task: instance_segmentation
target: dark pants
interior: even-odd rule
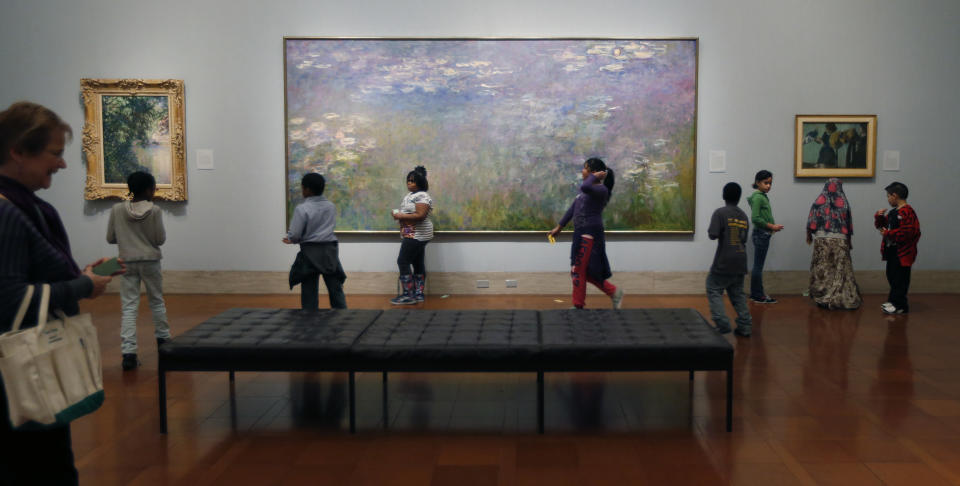
[[[750,297],[756,299],[762,299],[766,294],[763,287],[763,282],[762,273],[769,246],[772,233],[762,230],[754,229],[752,233],[752,239],[754,246],[754,262],[751,274],[751,280]]]
[[[301,308],[305,310],[317,310],[319,307],[318,295],[319,291],[319,279],[321,275],[318,273],[305,277],[301,283]],[[346,309],[347,307],[341,279],[336,275],[321,274],[328,292],[330,308],[335,309]]]
[[[412,267],[412,273],[418,275],[425,275],[425,247],[429,241],[421,241],[411,238],[402,238],[400,251],[397,260],[400,275],[407,275],[411,274],[411,265]]]
[[[894,249],[886,255],[886,276],[890,287],[890,291],[888,297],[888,301],[898,309],[902,309],[905,313],[909,311],[909,305],[907,295],[910,283],[911,273],[911,267],[902,265]]]
[[[48,430],[20,431],[11,429],[9,421],[5,395],[0,391],[0,485],[57,485],[78,485],[78,474],[74,464],[69,425]]]

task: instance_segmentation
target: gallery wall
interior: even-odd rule
[[[5,0],[0,19],[0,106],[25,98],[52,107],[73,126],[76,138],[64,154],[69,168],[55,175],[52,189],[39,193],[57,207],[65,221],[77,259],[83,263],[117,251],[103,240],[111,203],[83,201],[85,170],[80,151],[83,114],[79,95],[81,78],[173,78],[185,80],[189,202],[162,204],[168,236],[163,259],[166,269],[280,271],[287,269],[296,250],[279,242],[284,233],[284,118],[283,37],[699,37],[697,227],[693,236],[614,235],[607,249],[616,271],[691,271],[708,269],[715,246],[705,231],[712,210],[721,205],[720,187],[735,180],[748,189],[755,171],[767,168],[775,173],[771,200],[776,220],[787,228],[775,237],[766,267],[772,270],[808,269],[811,250],[805,243],[803,229],[808,209],[824,180],[793,178],[793,123],[795,114],[878,114],[877,176],[844,182],[855,216],[854,265],[856,269],[880,269],[878,234],[872,229],[872,213],[886,205],[883,187],[896,179],[907,184],[923,230],[917,269],[960,270],[960,227],[953,216],[960,205],[960,177],[955,136],[960,110],[955,81],[960,77],[960,3],[954,0],[884,1],[869,0],[777,2],[763,0],[695,1],[467,1],[463,0],[235,1],[113,1]],[[545,236],[442,235],[428,248],[428,268],[444,272],[565,271],[568,245],[547,245]],[[342,236],[341,258],[348,273],[393,271],[398,246],[393,236]],[[726,151],[727,172],[709,173],[706,155],[712,150]],[[884,151],[899,151],[902,169],[888,172],[880,168]],[[215,170],[196,169],[196,150],[213,149]],[[575,174],[579,161],[569,161]]]

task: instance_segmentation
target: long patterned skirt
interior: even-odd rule
[[[818,306],[833,309],[856,309],[861,305],[862,301],[860,290],[855,279],[847,238],[829,238],[819,237],[814,239],[814,247],[811,265],[809,295]]]

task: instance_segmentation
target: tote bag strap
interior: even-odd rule
[[[26,288],[25,294],[15,317],[11,331],[18,331],[20,328],[23,320],[25,316],[34,293],[34,286],[29,284]]]
[[[37,324],[38,329],[42,330],[45,326],[47,322],[49,302],[50,300],[51,289],[50,284],[44,283],[42,287],[40,306]]]

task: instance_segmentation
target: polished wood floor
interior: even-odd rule
[[[755,331],[751,339],[727,337],[736,346],[734,432],[724,431],[724,373],[699,372],[691,386],[686,373],[547,374],[546,379],[546,436],[536,435],[535,376],[528,374],[390,374],[388,431],[383,431],[380,374],[358,374],[358,435],[348,434],[344,374],[238,373],[233,398],[226,373],[172,373],[168,375],[170,434],[159,434],[156,351],[146,302],[142,303],[139,336],[142,367],[129,373],[120,371],[118,296],[108,295],[83,304],[100,329],[107,401],[98,412],[73,423],[73,442],[82,485],[456,485],[714,485],[960,485],[960,308],[958,295],[912,295],[910,315],[891,317],[880,313],[881,295],[869,295],[858,311],[823,311],[800,297],[782,297],[778,305],[751,305]],[[230,307],[298,307],[298,295],[169,295],[166,300],[174,336]],[[568,308],[569,296],[429,296],[425,308]],[[704,296],[627,296],[624,307],[693,307],[708,315]],[[387,296],[348,296],[352,308],[388,308]],[[590,296],[587,307],[609,305],[607,298]]]

